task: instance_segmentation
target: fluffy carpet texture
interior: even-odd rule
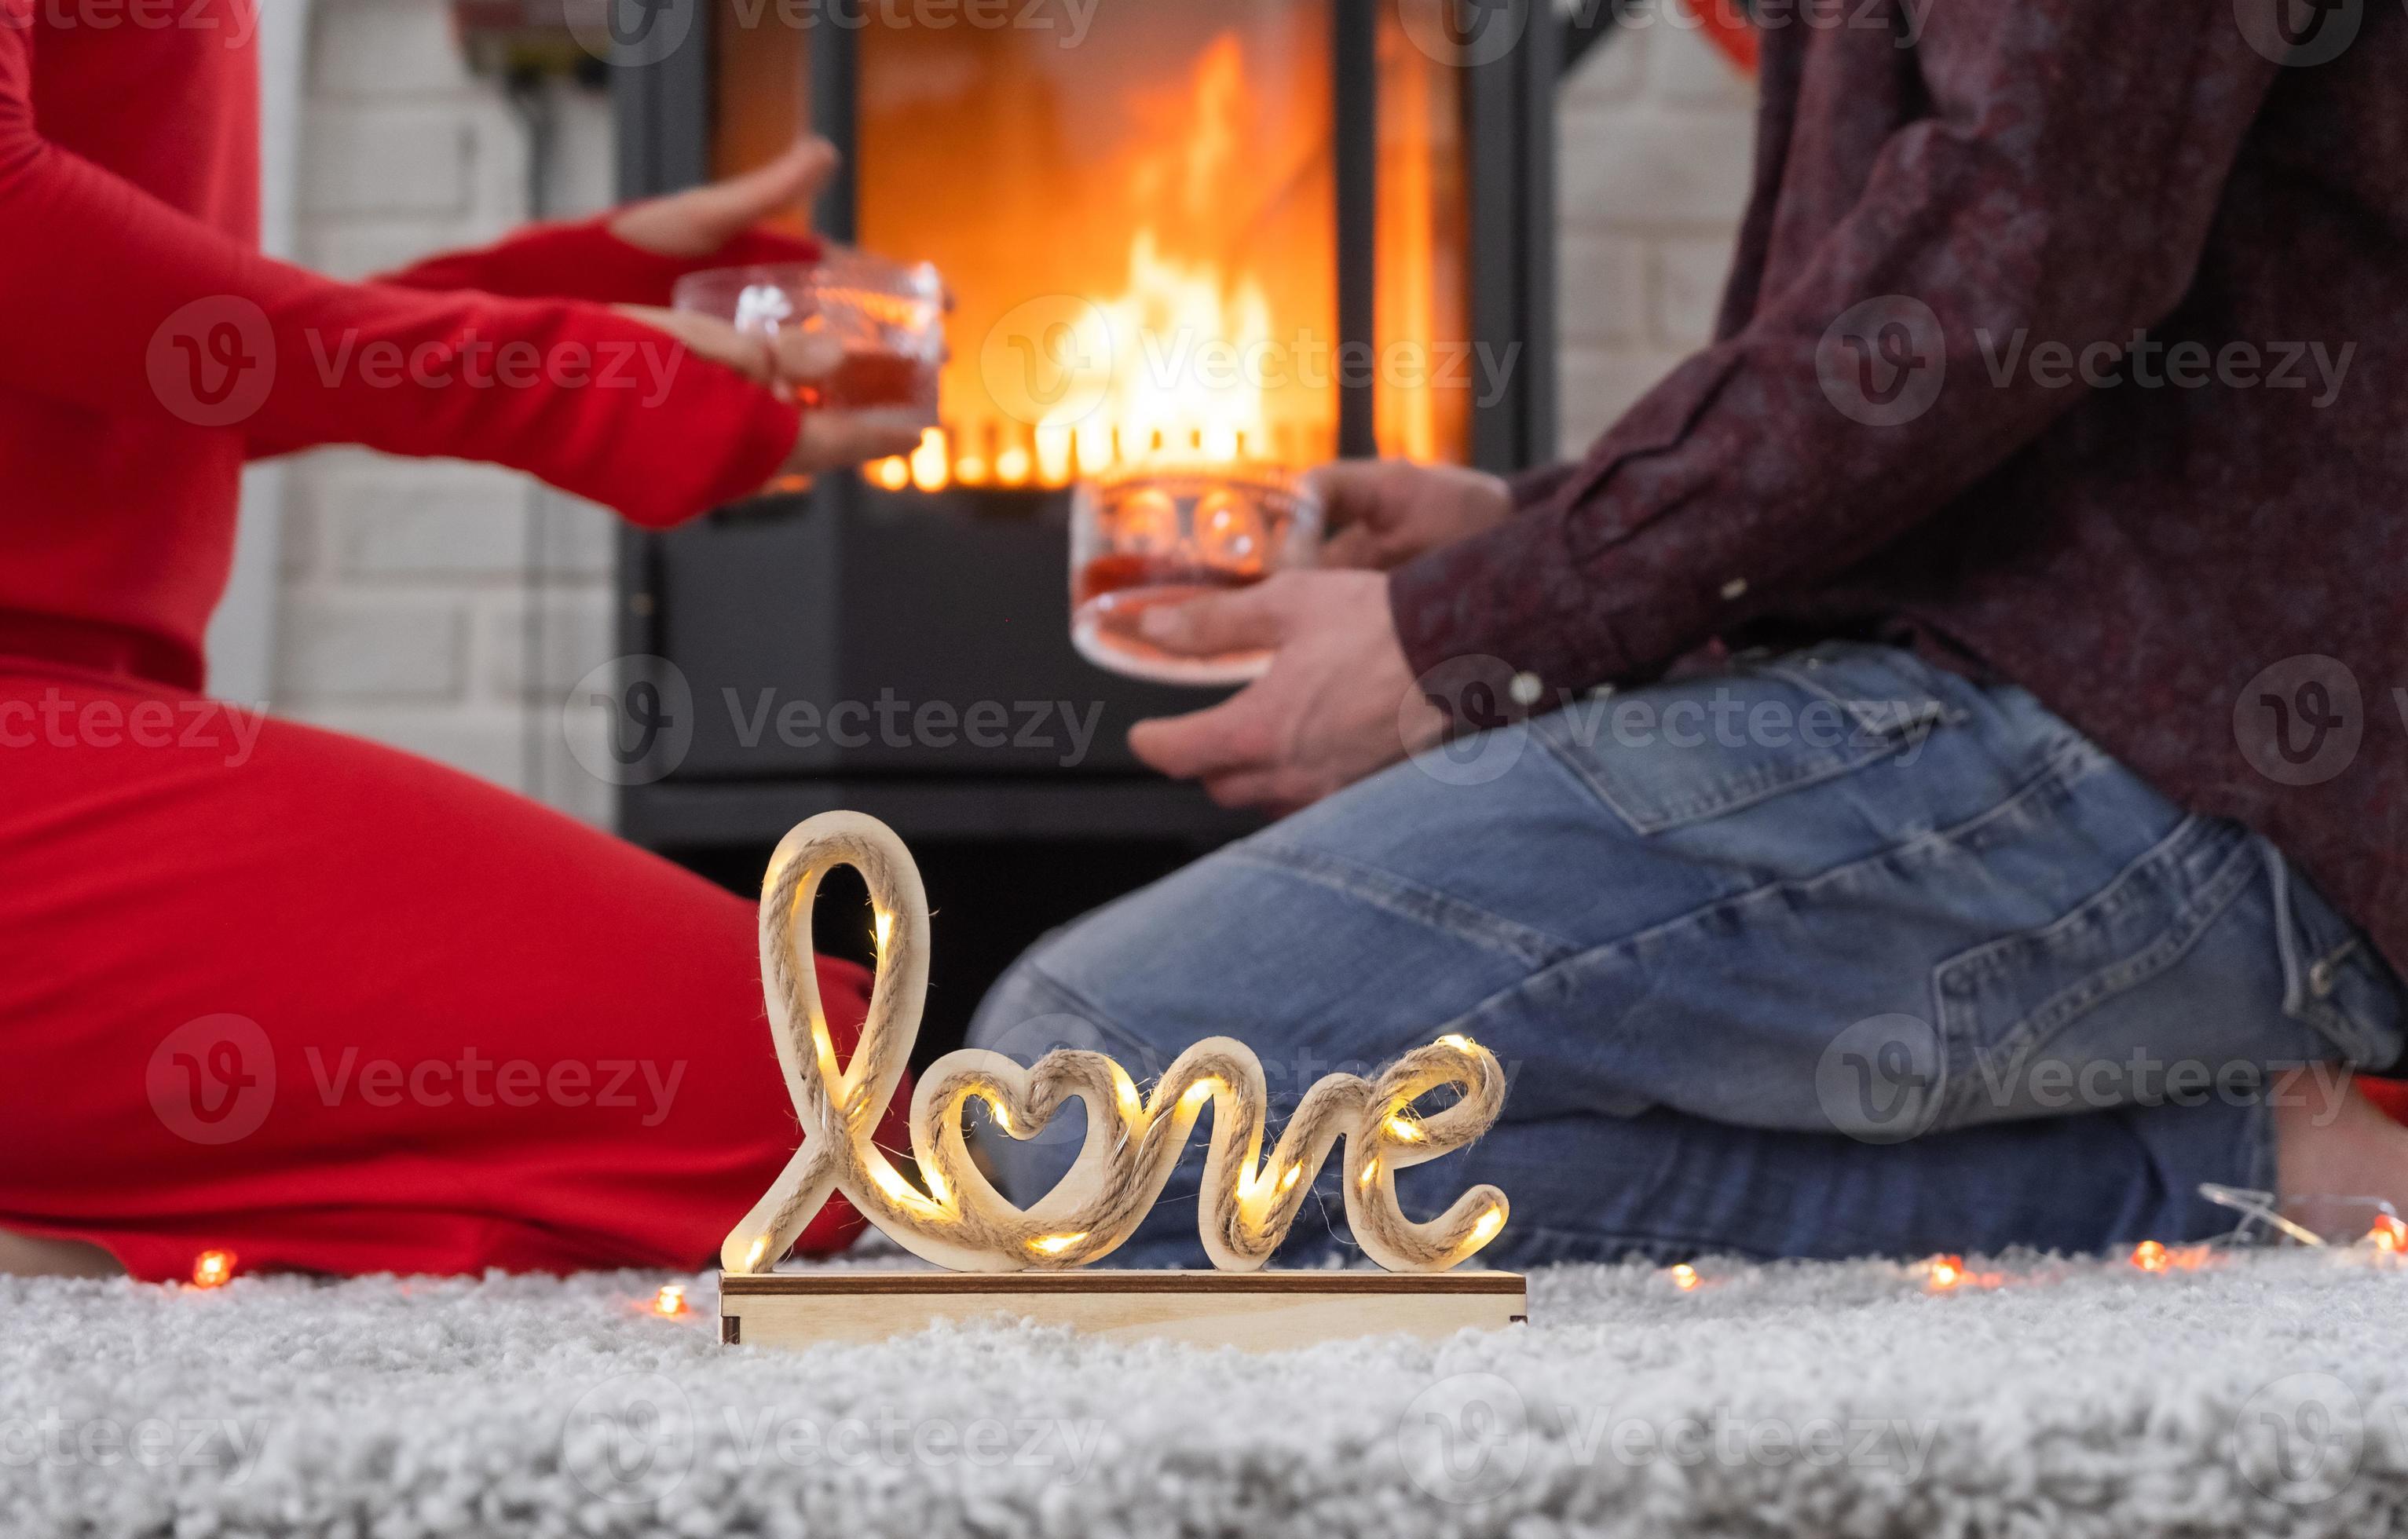
[[[1003,1324],[799,1354],[716,1345],[711,1280],[696,1279],[688,1318],[648,1314],[655,1275],[313,1283],[248,1278],[215,1291],[0,1278],[0,1534],[416,1536],[439,1534],[1166,1535],[1743,1534],[2374,1535],[2408,1532],[2408,1271],[2359,1258],[2291,1252],[2152,1275],[2122,1263],[2004,1261],[1942,1292],[1924,1269],[1881,1264],[1700,1268],[1694,1290],[1643,1268],[1566,1268],[1537,1275],[1529,1327],[1431,1345],[1389,1338],[1270,1356],[1111,1345]]]

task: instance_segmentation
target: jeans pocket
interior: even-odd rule
[[[1934,733],[1965,719],[1917,662],[1888,648],[1836,643],[1771,660],[1736,664],[1731,671],[1592,698],[1532,723],[1539,739],[1638,834],[1654,834],[1739,811],[1886,760],[1912,760]]]
[[[1939,1128],[2251,1090],[2258,1065],[2315,1054],[2315,1035],[2281,1017],[2282,970],[2272,945],[2265,844],[2235,823],[2191,815],[2100,891],[2045,927],[2005,935],[1945,960],[1932,978],[1954,1083],[1946,1087]]]

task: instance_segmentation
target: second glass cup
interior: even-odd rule
[[[1126,676],[1171,683],[1217,686],[1243,683],[1260,677],[1270,662],[1268,650],[1253,648],[1203,656],[1168,652],[1144,639],[1136,624],[1148,609],[1256,584],[1279,571],[1314,565],[1322,535],[1323,509],[1297,475],[1269,465],[1128,470],[1080,483],[1071,508],[1072,641],[1081,654],[1097,665]]]

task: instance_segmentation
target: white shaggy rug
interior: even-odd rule
[[[708,1277],[682,1321],[646,1313],[658,1275],[345,1282],[243,1279],[220,1291],[0,1279],[0,1535],[489,1534],[1068,1535],[2378,1535],[2408,1532],[2408,1270],[2293,1252],[2157,1275],[2117,1262],[2004,1261],[1943,1295],[1909,1266],[1714,1267],[1688,1292],[1653,1269],[1570,1267],[1536,1276],[1530,1326],[1430,1346],[1390,1339],[1258,1358],[1185,1348],[1129,1348],[1005,1326],[800,1354],[716,1345]]]

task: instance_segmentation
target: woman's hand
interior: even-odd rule
[[[1506,483],[1495,476],[1454,466],[1426,466],[1401,461],[1350,461],[1325,464],[1309,475],[1308,484],[1323,501],[1331,535],[1321,556],[1321,565],[1389,571],[1440,547],[1480,533],[1512,516],[1512,494]]]
[[[723,365],[783,396],[791,396],[795,386],[826,381],[845,359],[842,344],[824,335],[784,330],[772,336],[738,332],[731,323],[713,316],[644,306],[618,306],[619,313],[668,334],[694,355]],[[786,490],[796,478],[912,451],[934,419],[918,409],[888,407],[847,412],[822,407],[806,411],[794,450],[768,489]]]
[[[694,190],[630,206],[609,220],[613,236],[653,254],[681,260],[707,259],[781,212],[809,207],[838,167],[838,152],[824,138],[805,137],[776,160],[750,173]],[[783,330],[775,337],[744,335],[719,318],[649,306],[622,306],[621,313],[672,335],[696,356],[725,365],[791,400],[797,387],[826,381],[843,362],[843,348],[827,336]],[[794,451],[769,487],[781,491],[815,473],[912,452],[934,419],[910,407],[840,411],[822,407],[806,411]]]
[[[708,257],[767,221],[799,206],[808,220],[810,207],[838,166],[838,153],[825,139],[806,136],[773,162],[743,175],[681,192],[631,205],[611,217],[608,228],[616,238],[657,255],[683,260]]]

